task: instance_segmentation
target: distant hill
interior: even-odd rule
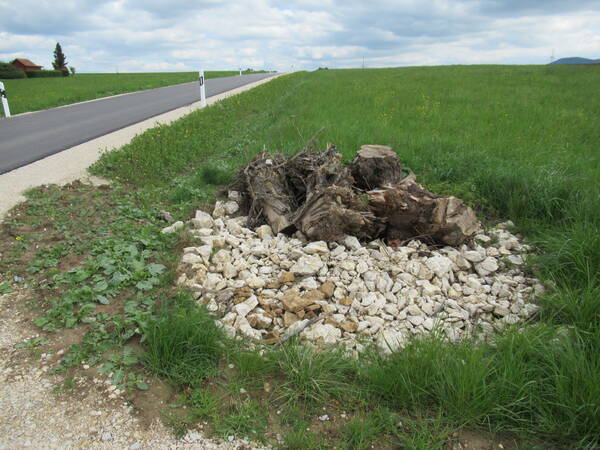
[[[576,57],[568,57],[566,58],[562,58],[552,62],[552,63],[549,64],[600,64],[600,59],[594,59],[596,60],[586,58]]]

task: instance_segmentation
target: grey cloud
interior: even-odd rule
[[[388,65],[490,62],[546,62],[554,45],[558,53],[565,52],[591,57],[600,56],[590,53],[600,48],[600,0],[540,1],[522,0],[372,0],[368,2],[353,0],[232,0],[170,0],[65,0],[55,3],[48,0],[0,0],[0,59],[16,54],[31,56],[35,60],[48,61],[55,40],[60,40],[69,60],[81,71],[102,71],[116,67],[155,67],[159,70],[194,68],[201,64],[228,68],[270,61],[283,70],[295,67],[314,68],[319,65],[342,67],[361,65],[364,54],[367,65]]]
[[[479,8],[482,13],[494,16],[500,15],[504,17],[526,14],[545,15],[578,11],[595,10],[600,10],[600,1],[596,0],[481,0],[479,4]]]
[[[102,4],[93,0],[86,0],[76,1],[72,0],[60,1],[43,0],[33,1],[2,1],[0,3],[0,30],[16,34],[45,35],[64,35],[75,31],[88,29],[92,24],[90,17]]]

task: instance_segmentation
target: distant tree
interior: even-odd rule
[[[67,63],[66,58],[59,43],[57,43],[54,52],[54,60],[52,64],[54,69],[56,70],[60,70],[66,67]]]
[[[72,66],[70,66],[69,69],[71,73],[71,75],[75,75],[76,71],[76,68]]]

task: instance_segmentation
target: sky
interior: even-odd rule
[[[339,68],[463,64],[547,64],[551,59],[572,56],[600,58],[600,0],[230,0],[0,0],[0,62],[23,56],[50,69],[55,42],[60,42],[69,64],[81,72],[137,72],[219,70],[246,68],[286,71],[315,69],[319,67]]]

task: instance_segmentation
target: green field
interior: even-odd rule
[[[34,111],[125,93],[194,81],[198,79],[198,72],[183,72],[179,73],[132,73],[110,74],[79,74],[70,77],[54,78],[41,78],[6,80],[4,82],[7,93],[12,114]],[[210,71],[205,73],[206,79],[237,75],[238,71]]]
[[[166,417],[177,433],[205,419],[217,435],[233,434],[272,441],[271,428],[284,436],[285,448],[443,448],[463,429],[492,434],[494,443],[528,448],[598,448],[600,432],[600,126],[600,66],[458,66],[367,70],[332,70],[288,75],[136,137],[128,146],[105,154],[90,170],[113,181],[112,189],[99,190],[83,186],[38,189],[30,193],[30,200],[5,221],[0,250],[6,257],[0,270],[10,274],[28,273],[32,284],[44,283],[39,322],[49,340],[66,327],[89,327],[82,342],[63,358],[59,369],[72,376],[84,360],[100,365],[108,351],[114,354],[111,368],[131,375],[132,385],[144,378],[154,389],[160,378],[180,397]],[[317,352],[295,342],[263,353],[228,343],[207,317],[185,294],[172,290],[178,256],[188,242],[158,233],[163,224],[155,217],[164,208],[178,219],[187,219],[191,211],[214,200],[216,191],[234,178],[237,169],[264,148],[292,154],[301,150],[314,134],[321,148],[331,141],[348,161],[362,144],[389,144],[432,192],[456,194],[475,207],[485,222],[510,219],[538,252],[529,269],[547,285],[549,291],[539,299],[540,313],[532,322],[507,330],[492,343],[466,341],[458,345],[431,338],[413,341],[405,350],[388,357],[369,353],[356,362],[334,351]],[[108,259],[137,275],[110,287],[108,297],[125,304],[125,312],[88,321],[94,306],[86,306],[94,286],[104,288],[104,270],[97,262]],[[144,353],[126,365],[122,346],[141,336]],[[320,424],[315,418],[325,405],[328,412],[348,414],[346,423]],[[60,266],[68,251],[83,255],[77,266]],[[147,272],[137,269],[142,253]],[[273,384],[273,393],[265,394],[265,382]],[[46,282],[54,273],[56,285]]]

